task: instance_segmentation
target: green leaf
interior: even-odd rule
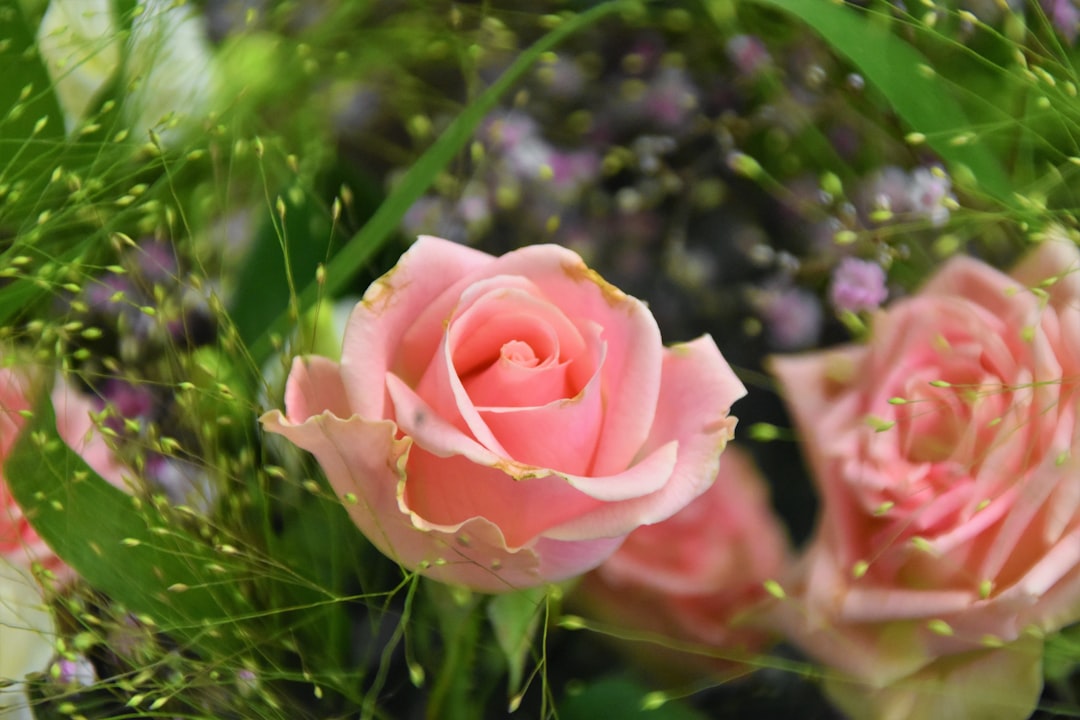
[[[269,533],[267,555],[296,574],[273,579],[264,590],[274,608],[296,608],[296,612],[279,612],[272,620],[278,627],[287,628],[308,663],[347,676],[352,667],[355,641],[349,630],[349,604],[340,600],[347,594],[354,583],[383,559],[356,530],[340,502],[329,492],[313,495],[305,490],[302,496],[287,496],[288,504],[283,510],[281,534]]]
[[[588,685],[579,692],[569,694],[559,703],[558,716],[561,720],[593,720],[597,718],[610,718],[650,720],[704,720],[704,716],[675,700],[664,702],[662,694],[649,691],[630,679],[615,676],[603,678]]]
[[[566,17],[558,26],[520,54],[499,78],[464,109],[435,142],[406,173],[396,187],[365,225],[342,249],[326,267],[326,282],[322,290],[314,280],[308,283],[298,299],[300,314],[313,305],[321,293],[334,297],[341,292],[355,273],[378,251],[392,234],[407,211],[429,187],[436,176],[464,146],[473,135],[475,129],[495,105],[499,98],[511,88],[540,57],[568,37],[602,18],[624,9],[635,3],[607,2],[579,14]],[[260,367],[273,350],[271,335],[286,335],[291,321],[288,311],[280,313],[251,345],[251,354],[256,367]]]
[[[63,140],[65,131],[64,119],[52,87],[51,79],[36,50],[34,35],[17,0],[0,0],[0,42],[7,43],[0,54],[0,74],[4,78],[0,85],[0,183],[12,182],[19,170],[56,142]]]
[[[487,605],[487,615],[493,629],[497,643],[507,662],[509,677],[509,697],[519,694],[524,674],[525,664],[541,619],[547,591],[543,586],[494,596]]]
[[[190,534],[186,528],[144,502],[106,483],[57,434],[55,416],[47,394],[43,395],[4,466],[4,475],[11,493],[39,535],[78,574],[135,613],[150,617],[162,630],[205,651],[234,652],[246,646],[243,618],[253,616],[249,605],[239,590],[240,569],[230,552],[213,549]]]
[[[753,3],[782,10],[806,23],[818,33],[840,54],[847,58],[887,100],[894,111],[913,131],[924,134],[927,144],[949,165],[953,175],[959,175],[966,167],[980,190],[1005,205],[1015,206],[1012,183],[998,158],[986,147],[978,143],[954,144],[954,139],[971,130],[972,124],[944,81],[936,73],[923,71],[931,65],[917,50],[892,33],[888,27],[870,21],[868,16],[830,0],[748,0]]]
[[[239,277],[230,316],[242,340],[249,344],[277,317],[286,313],[290,299],[296,292],[296,279],[313,277],[319,264],[332,255],[331,223],[311,197],[306,197],[301,187],[295,184],[284,190],[280,196],[284,219],[276,208],[264,217]]]
[[[56,283],[55,278],[38,276],[35,272],[29,271],[25,276],[19,276],[0,286],[0,325],[6,324],[54,290],[49,283]],[[79,266],[97,239],[91,236],[83,239],[55,258],[41,251],[23,237],[17,238],[8,250],[0,254],[0,268],[11,268],[11,261],[20,254],[29,257],[39,266],[54,260],[53,266],[57,268],[74,268]]]
[[[1047,679],[1053,682],[1065,682],[1080,662],[1080,623],[1066,628],[1058,633],[1050,636],[1047,640],[1044,655],[1044,673]]]

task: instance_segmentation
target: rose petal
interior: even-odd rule
[[[765,482],[745,453],[729,445],[722,454],[716,482],[705,492],[673,516],[662,522],[641,527],[632,532],[618,551],[602,565],[598,572],[609,585],[644,588],[668,598],[674,595],[727,598],[746,590],[739,585],[750,582],[757,585],[776,574],[786,554],[785,538],[770,508]]]
[[[844,595],[839,611],[846,622],[866,623],[939,617],[968,608],[977,598],[976,591],[924,590],[910,590],[894,587],[881,588],[875,587],[864,588],[855,583]]]
[[[477,405],[511,406],[520,409],[536,406],[545,407],[575,397],[595,372],[600,360],[599,341],[593,340],[589,353],[581,333],[555,306],[526,292],[535,289],[526,279],[498,276],[470,287],[463,295],[461,306],[452,319],[438,358],[430,364],[416,388],[416,393],[428,403],[439,417],[444,418],[496,454],[526,464],[582,473],[593,455],[599,415],[592,420],[597,425],[571,445],[552,448],[558,452],[545,453],[543,444],[550,436],[541,437],[543,428],[533,428],[524,436],[503,422],[503,432],[496,432],[486,423],[492,414],[478,412]],[[505,341],[526,338],[548,355],[541,367],[529,368],[514,367],[498,358]],[[521,446],[532,441],[532,452]]]
[[[433,305],[452,306],[456,299],[453,295],[440,299],[459,279],[491,263],[493,259],[490,255],[441,239],[422,236],[401,258],[395,268],[371,285],[350,317],[343,340],[341,372],[351,410],[366,418],[384,418],[387,400],[384,379],[394,362],[405,333],[414,327],[418,317]],[[413,347],[405,357],[408,367],[420,374],[434,353],[442,333],[438,326],[446,316],[438,316],[426,322],[436,322],[436,329],[426,334],[418,333],[419,337],[432,339],[429,347]]]
[[[482,591],[501,592],[535,585],[542,580],[540,560],[532,550],[509,551],[498,529],[486,520],[476,518],[443,531],[421,530],[399,506],[398,491],[406,479],[404,469],[408,463],[411,440],[396,440],[397,427],[390,420],[369,421],[355,415],[344,421],[316,401],[333,396],[323,383],[332,383],[333,362],[323,359],[294,364],[286,394],[296,405],[287,407],[285,415],[275,409],[260,418],[266,430],[282,435],[298,446],[314,454],[356,525],[386,556],[441,581],[462,584]]]
[[[121,463],[104,437],[99,431],[92,417],[93,409],[91,402],[86,398],[78,394],[63,378],[58,376],[55,381],[51,397],[57,422],[58,434],[97,474],[116,487],[124,488],[128,485],[125,479],[127,468]]]
[[[1053,458],[1048,458],[1041,471],[1037,471],[1019,487],[1008,512],[996,532],[980,568],[980,577],[1007,582],[1011,582],[1015,574],[1009,571],[1010,566],[1014,566],[1019,555],[1022,564],[1026,564],[1031,554],[1037,555],[1043,551],[1040,533],[1031,531],[1031,527],[1038,513],[1046,502],[1057,483],[1071,481],[1072,476],[1067,475],[1053,465]]]
[[[577,326],[556,306],[539,295],[538,289],[526,279],[501,276],[477,283],[466,290],[448,328],[448,346],[454,370],[468,390],[474,405],[502,406],[509,402],[516,406],[537,405],[575,395],[581,387],[566,384],[567,379],[591,377],[592,371],[567,377],[566,368],[585,351],[585,342]],[[538,391],[517,384],[510,392],[500,392],[498,388],[477,388],[478,378],[489,367],[500,368],[504,345],[511,341],[524,342],[534,356],[534,362],[527,366],[518,365],[521,370],[558,369],[564,383],[553,388],[547,396],[533,397]],[[536,383],[539,372],[522,373]]]
[[[1031,568],[1016,586],[1017,590],[1033,601],[1037,601],[1068,574],[1075,572],[1080,563],[1080,528],[1076,528],[1044,552],[1042,556]]]
[[[477,408],[481,418],[510,456],[519,461],[543,467],[548,467],[558,472],[583,477],[590,475],[604,411],[600,372],[594,372],[591,378],[575,397],[551,402],[539,407],[519,408]],[[578,357],[575,364],[598,369],[603,364],[605,348],[599,338],[599,328],[589,328],[587,354]]]
[[[659,385],[662,346],[655,320],[644,305],[605,282],[572,251],[554,245],[529,246],[484,263],[477,262],[448,289],[441,285],[438,298],[429,293],[418,303],[409,298],[413,322],[406,339],[396,334],[389,343],[356,329],[354,342],[348,339],[342,355],[347,358],[352,347],[357,352],[373,352],[381,355],[380,349],[400,344],[399,367],[391,368],[410,385],[416,388],[443,336],[442,329],[462,293],[476,282],[501,275],[527,277],[545,297],[563,307],[573,308],[577,322],[592,321],[604,330],[604,340],[609,347],[603,373],[606,410],[593,472],[599,475],[618,473],[629,466],[649,433]],[[498,452],[492,438],[474,430],[478,441]],[[457,274],[460,266],[428,271],[432,276]],[[395,327],[404,321],[405,313],[399,313],[387,325]],[[358,309],[354,324],[369,324]],[[364,381],[359,369],[349,372],[349,377]],[[609,391],[605,388],[634,388],[634,392]],[[371,414],[354,402],[352,406],[366,416]],[[373,301],[388,293],[373,292]],[[424,391],[423,395],[430,400],[437,395]],[[402,274],[400,267],[394,274],[395,279]]]
[[[929,661],[918,630],[920,623],[909,621],[898,621],[885,627],[868,624],[843,624],[835,621],[836,608],[830,603],[818,602],[825,597],[817,589],[841,587],[850,575],[850,569],[836,566],[831,557],[817,546],[801,562],[792,575],[783,584],[787,597],[774,603],[768,608],[765,621],[767,626],[781,631],[800,647],[812,650],[814,657],[828,667],[850,675],[874,686],[884,686],[917,671]]]
[[[339,364],[327,358],[319,356],[305,356],[294,358],[288,378],[285,394],[285,403],[287,416],[291,422],[299,424],[316,415],[327,411],[339,418],[347,418],[354,414],[349,406],[347,393],[343,380],[341,368]]]
[[[834,426],[822,427],[820,421],[828,421],[830,417],[818,417],[818,409],[832,406],[839,401],[851,403],[853,398],[843,392],[862,371],[861,365],[866,361],[868,350],[856,345],[823,351],[783,356],[770,356],[767,361],[769,371],[777,380],[786,398],[798,395],[800,402],[788,404],[800,436],[815,468],[824,458],[818,449],[828,446],[832,434],[840,429]],[[832,412],[830,416],[847,416],[845,412]]]
[[[1037,300],[1023,285],[1007,275],[976,259],[961,254],[947,260],[918,293],[919,299],[942,298],[952,303],[959,299],[985,307],[994,317],[1010,318],[1024,315],[1037,307]],[[928,323],[927,327],[937,327],[935,323]]]
[[[647,438],[653,423],[653,410],[659,391],[662,358],[660,333],[653,316],[639,300],[626,295],[588,268],[576,253],[557,246],[542,245],[523,248],[500,257],[486,271],[499,274],[527,276],[543,294],[561,307],[572,308],[576,319],[591,321],[603,330],[603,339],[608,348],[603,367],[605,414],[592,473],[598,475],[612,475],[628,468]]]
[[[603,506],[587,516],[546,533],[550,537],[567,540],[577,538],[626,534],[639,525],[656,523],[669,517],[707,489],[715,479],[720,455],[733,434],[736,419],[727,414],[733,402],[747,392],[725,361],[711,338],[704,335],[696,340],[664,349],[661,387],[652,432],[641,452],[653,454],[677,443],[677,454],[673,470],[656,491]],[[595,484],[605,483],[618,487],[628,482],[636,466],[627,473],[593,480]]]
[[[484,517],[501,530],[510,549],[519,548],[526,545],[548,528],[570,520],[594,509],[599,503],[575,489],[564,479],[554,475],[517,480],[498,468],[481,466],[462,456],[438,457],[416,445],[410,454],[403,498],[404,506],[414,514],[414,521],[419,527],[442,528],[453,526],[474,518]]]
[[[664,485],[676,465],[677,443],[672,442],[658,448],[623,474],[604,477],[581,476],[560,472],[544,467],[533,466],[498,456],[436,415],[419,396],[394,375],[388,377],[388,386],[402,423],[401,429],[426,450],[439,457],[462,456],[479,465],[495,468],[520,482],[553,475],[560,477],[570,485],[598,500],[611,501],[623,500],[656,490]]]
[[[461,428],[460,415],[455,415],[460,424],[454,424],[440,413],[398,376],[390,373],[385,380],[393,411],[400,429],[427,451],[442,457],[461,455],[480,465],[491,467],[501,467],[514,477],[533,477],[538,474],[547,475],[547,470],[537,474],[537,468],[508,459],[500,444],[492,437],[488,441],[495,449],[484,445],[471,435],[467,427]],[[448,382],[446,373],[440,376]]]
[[[1053,306],[1059,309],[1074,305],[1080,296],[1080,251],[1072,241],[1064,237],[1048,237],[1018,263],[1019,264],[1008,274],[1024,287],[1045,289]]]

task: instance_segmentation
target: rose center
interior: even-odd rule
[[[520,340],[511,340],[502,345],[500,353],[500,359],[505,362],[521,367],[528,368],[534,368],[540,362],[530,344]]]

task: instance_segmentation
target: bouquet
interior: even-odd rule
[[[454,3],[108,0],[0,0],[0,679],[0,718],[591,718],[602,714],[670,720],[759,716],[871,719],[1066,717],[1080,713],[1080,302],[1078,4],[1073,0],[848,0],[758,0]]]

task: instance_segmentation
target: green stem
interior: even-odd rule
[[[470,695],[477,642],[482,613],[478,612],[479,604],[477,597],[473,595],[463,606],[450,607],[451,603],[445,603],[438,607],[445,644],[445,655],[429,700],[426,715],[427,720],[468,720],[482,715],[482,707],[471,707],[475,701]]]

